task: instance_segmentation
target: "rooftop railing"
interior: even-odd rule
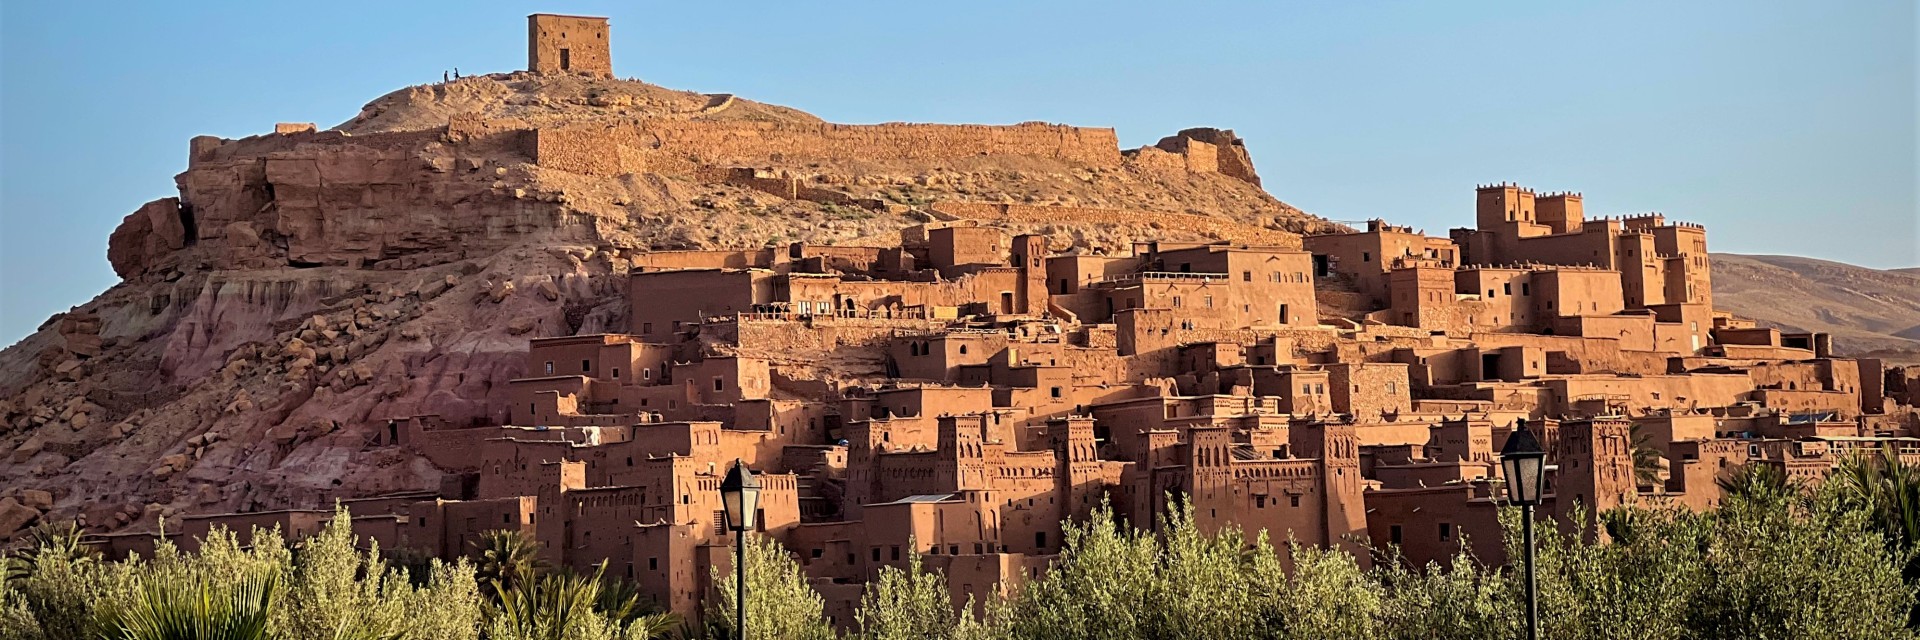
[[[1138,281],[1174,281],[1203,282],[1215,280],[1227,280],[1229,276],[1225,273],[1162,272],[1140,272],[1111,276],[1100,281],[1104,283],[1120,283]]]

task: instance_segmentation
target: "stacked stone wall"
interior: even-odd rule
[[[590,125],[542,128],[533,131],[531,155],[539,166],[567,172],[598,176],[608,176],[639,172],[647,168],[636,151],[643,145],[638,131],[630,127]]]
[[[1302,243],[1299,234],[1249,225],[1224,218],[1191,214],[1080,207],[942,201],[930,206],[937,213],[962,218],[1031,223],[1054,223],[1069,222],[1114,225],[1144,226],[1157,223],[1166,228],[1183,230],[1231,240],[1238,243],[1294,249],[1301,249]]]
[[[887,123],[876,125],[734,121],[645,120],[615,125],[589,124],[537,129],[532,157],[541,166],[590,175],[612,175],[644,169],[696,171],[705,166],[755,164],[775,157],[785,162],[850,159],[944,161],[995,155],[1047,159],[1088,166],[1115,167],[1122,163],[1114,130],[1034,123],[1006,126]],[[658,155],[647,163],[630,165],[613,159],[621,155]]]

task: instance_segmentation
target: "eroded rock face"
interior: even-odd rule
[[[108,258],[118,275],[125,278],[142,274],[151,265],[171,252],[182,249],[190,238],[186,226],[187,212],[182,209],[178,198],[169,197],[149,202],[126,217],[109,238]]]

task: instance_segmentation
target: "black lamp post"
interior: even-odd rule
[[[727,528],[734,533],[736,545],[734,562],[736,570],[736,637],[745,640],[745,534],[756,526],[757,505],[762,484],[741,461],[737,458],[720,485],[721,495],[727,521]]]
[[[1544,490],[1545,452],[1536,436],[1527,428],[1527,419],[1521,418],[1500,452],[1501,464],[1506,483],[1508,501],[1522,508],[1527,614],[1527,639],[1535,640],[1539,638],[1537,583],[1535,573],[1534,507],[1541,502]]]

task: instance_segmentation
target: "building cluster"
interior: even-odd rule
[[[538,540],[549,561],[582,569],[602,563],[674,611],[694,615],[714,569],[731,561],[717,484],[736,459],[764,478],[758,529],[790,547],[844,624],[868,578],[916,553],[947,574],[959,600],[1019,585],[1061,552],[1063,521],[1083,519],[1102,504],[1141,528],[1180,502],[1204,528],[1228,524],[1320,546],[1396,545],[1412,563],[1440,559],[1470,545],[1479,558],[1500,563],[1496,454],[1518,418],[1532,419],[1551,452],[1550,518],[1645,500],[1709,508],[1720,498],[1717,481],[1744,464],[1769,464],[1814,481],[1851,451],[1892,449],[1919,458],[1912,390],[1875,360],[1835,357],[1825,335],[1780,333],[1712,311],[1703,228],[1653,216],[1584,220],[1577,195],[1536,196],[1515,185],[1480,188],[1477,226],[1437,238],[1374,221],[1364,231],[1305,237],[1305,250],[1230,244],[1137,243],[1124,255],[1055,252],[1044,239],[956,221],[906,228],[897,247],[791,246],[753,250],[656,252],[639,258],[629,278],[630,333],[533,339],[499,425],[448,424],[434,416],[395,416],[378,445],[410,448],[452,474],[440,491],[355,501],[356,528],[385,545],[457,557],[487,530],[518,529]],[[214,524],[277,523],[294,533],[318,527],[326,512],[291,512],[188,517],[183,539]],[[1356,319],[1322,315],[1320,298],[1363,296],[1376,310]]]
[[[626,578],[670,610],[692,616],[733,549],[718,488],[729,465],[742,460],[764,481],[756,527],[791,550],[844,625],[868,579],[919,554],[947,575],[957,601],[1019,586],[1061,553],[1063,521],[1083,520],[1102,505],[1142,529],[1173,508],[1191,509],[1197,524],[1352,550],[1395,545],[1411,563],[1443,559],[1468,546],[1484,561],[1501,562],[1497,453],[1519,419],[1531,420],[1549,450],[1551,493],[1542,514],[1555,519],[1638,501],[1711,508],[1721,497],[1717,482],[1745,464],[1766,464],[1816,482],[1843,456],[1870,449],[1920,459],[1915,410],[1920,381],[1873,360],[1835,356],[1826,335],[1782,333],[1713,310],[1705,229],[1655,215],[1586,219],[1580,194],[1547,194],[1504,183],[1477,189],[1476,225],[1438,238],[1375,220],[1363,230],[1304,237],[1303,247],[1139,241],[1120,254],[1089,253],[961,220],[908,227],[893,247],[800,244],[733,251],[666,251],[638,255],[628,276],[628,333],[532,339],[522,375],[499,393],[508,409],[488,424],[392,415],[371,446],[409,449],[448,473],[439,490],[352,501],[356,530],[382,544],[449,558],[471,552],[482,533],[507,528],[536,538],[549,562]],[[530,68],[608,76],[605,21],[538,15],[530,20]],[[172,533],[187,544],[213,526],[279,525],[289,535],[315,531],[330,511],[188,516]],[[133,552],[153,538],[132,533],[103,541],[117,552]]]

